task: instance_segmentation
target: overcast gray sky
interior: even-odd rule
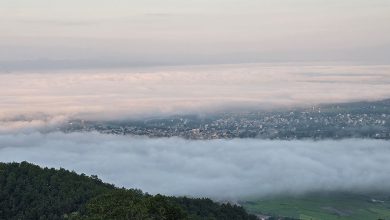
[[[66,1],[54,0],[1,0],[0,5],[0,68],[10,69],[84,67],[90,68],[165,64],[171,65],[256,62],[303,61],[342,61],[364,63],[390,63],[390,1],[386,0],[209,0],[168,0],[164,1],[154,0],[131,1],[119,0],[70,0]]]

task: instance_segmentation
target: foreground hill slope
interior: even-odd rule
[[[209,199],[194,199],[183,197],[170,197],[159,195],[149,195],[139,190],[118,188],[113,185],[104,183],[95,176],[80,175],[63,169],[44,168],[25,162],[20,163],[0,163],[0,219],[48,219],[52,220],[59,219],[230,219],[245,220],[256,219],[255,216],[247,214],[243,208],[235,205],[225,204],[218,204]]]

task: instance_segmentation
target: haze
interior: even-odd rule
[[[1,0],[0,5],[0,69],[6,71],[40,69],[85,68],[104,68],[161,65],[203,64],[257,62],[328,61],[363,63],[389,64],[390,48],[390,2],[386,0],[318,0],[314,1],[304,0],[262,0],[258,1],[246,0],[190,0],[184,1],[176,0],[162,1],[154,0],[132,1],[85,0],[81,1],[73,0],[66,1],[52,0]]]

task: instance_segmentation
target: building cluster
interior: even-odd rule
[[[275,139],[303,139],[307,138],[316,139],[323,139],[330,138],[334,139],[347,138],[367,138],[390,139],[390,113],[383,109],[379,111],[372,108],[345,111],[345,109],[328,109],[322,110],[318,108],[312,108],[309,110],[298,110],[288,111],[266,112],[227,113],[203,117],[191,115],[185,116],[174,116],[165,118],[142,120],[111,122],[103,122],[74,120],[62,128],[65,132],[82,131],[95,131],[107,134],[128,135],[136,135],[152,137],[180,137],[190,139],[210,139],[233,138],[252,138]]]

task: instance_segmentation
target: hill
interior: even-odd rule
[[[88,176],[63,169],[44,168],[25,162],[20,163],[0,163],[0,219],[38,219],[42,220],[71,219],[83,220],[92,219],[192,219],[226,219],[249,220],[256,219],[256,216],[247,214],[245,210],[240,206],[228,204],[218,204],[207,198],[196,199],[183,197],[171,197],[160,195],[150,195],[139,190],[118,188],[110,184],[104,183],[96,176]]]

